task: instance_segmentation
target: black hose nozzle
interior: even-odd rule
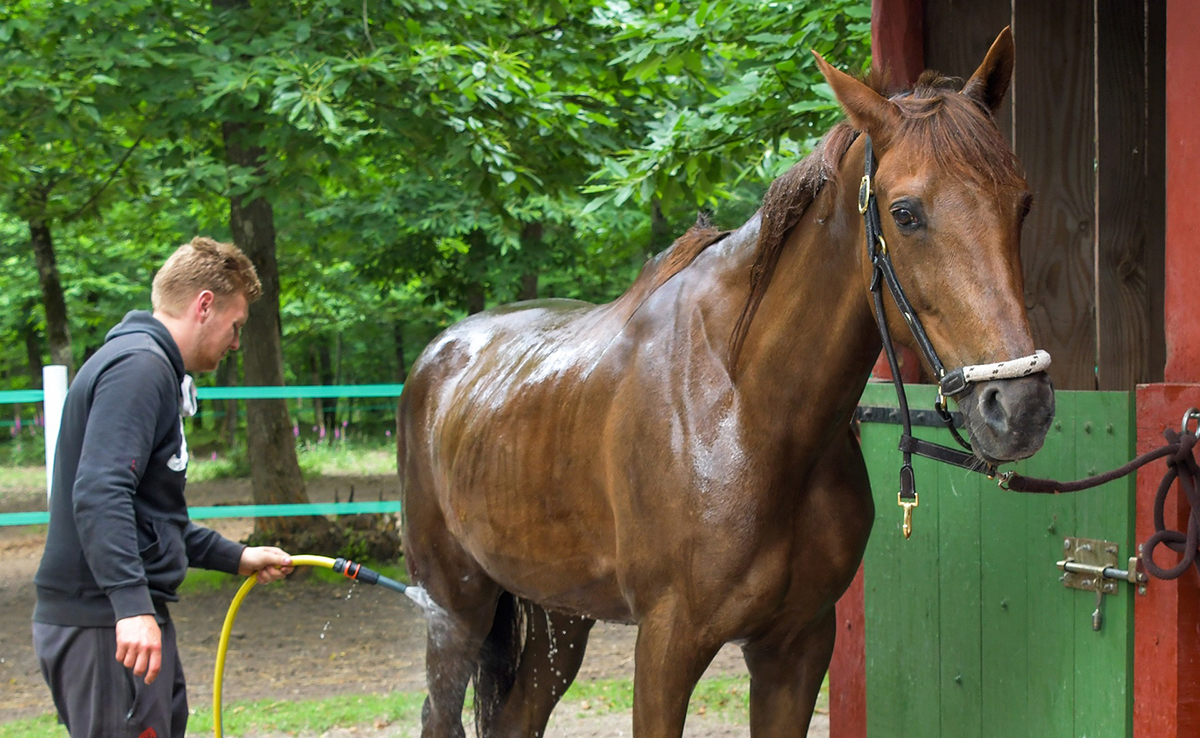
[[[371,569],[360,564],[341,557],[334,561],[333,570],[348,578],[371,585],[378,584],[397,592],[404,593],[408,586],[380,574]]]

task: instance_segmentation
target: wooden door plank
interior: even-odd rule
[[[1093,16],[1092,3],[1014,0],[1014,35],[1017,46],[1014,97],[1014,149],[1025,166],[1035,203],[1024,227],[1022,249],[1025,279],[1025,298],[1036,344],[1050,352],[1055,360],[1049,372],[1058,389],[1095,389],[1096,333],[1094,314],[1094,239]]]
[[[1149,283],[1150,248],[1163,248],[1161,243],[1150,245],[1147,233],[1147,209],[1152,206],[1145,196],[1147,155],[1146,102],[1147,86],[1144,36],[1145,22],[1143,5],[1125,0],[1096,0],[1097,93],[1097,265],[1098,385],[1101,390],[1132,390],[1137,383],[1153,381]]]
[[[1133,587],[1122,582],[1116,594],[1104,595],[1102,630],[1093,632],[1090,623],[1096,599],[1091,593],[1075,592],[1075,729],[1077,735],[1130,736],[1132,731]],[[1093,475],[1117,466],[1132,457],[1135,420],[1132,395],[1125,392],[1079,393],[1077,418],[1078,436],[1074,478]],[[1076,495],[1076,528],[1078,536],[1112,541],[1118,544],[1119,568],[1135,553],[1133,531],[1134,478],[1129,477]]]
[[[926,0],[923,28],[925,37],[925,66],[949,76],[968,79],[982,61],[997,35],[1012,22],[1010,0]],[[1012,94],[997,115],[997,123],[1006,139],[1011,142],[1012,122]]]
[[[1074,636],[1077,624],[1074,604],[1079,593],[1064,587],[1059,581],[1060,574],[1054,563],[1063,557],[1065,537],[1076,534],[1075,496],[1029,495],[1029,515],[1024,544],[1029,553],[1026,574],[1030,603],[1027,622],[1029,643],[1028,674],[1028,708],[1033,734],[1049,736],[1074,736],[1073,707],[1075,672]],[[1054,478],[1074,477],[1076,446],[1078,392],[1056,393],[1056,417],[1042,450],[1022,465],[1026,473],[1032,476]]]
[[[1027,706],[1029,699],[1026,675],[1029,656],[1028,630],[1029,606],[1026,579],[1029,557],[1024,541],[1028,523],[1029,496],[994,491],[981,501],[981,603],[982,735],[986,738],[1004,738],[1036,734],[1037,723],[1030,723]]]
[[[982,475],[939,464],[938,481],[939,564],[941,735],[950,738],[982,738],[981,606],[982,602],[980,542],[982,535],[980,513],[982,499],[994,486]],[[936,438],[941,444],[954,445],[947,431],[941,431]]]
[[[864,656],[866,672],[868,736],[901,735],[903,698],[898,688],[904,676],[901,659],[895,650],[896,626],[891,604],[905,598],[903,571],[898,565],[902,537],[898,531],[895,503],[888,504],[886,490],[894,484],[896,447],[899,427],[868,423],[861,426],[863,454],[866,460],[876,503],[876,517],[866,552],[867,563],[864,568],[865,630]],[[876,406],[895,406],[895,395],[888,386],[873,384],[867,386],[860,404]]]

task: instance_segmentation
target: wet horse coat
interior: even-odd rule
[[[474,315],[437,337],[416,362],[401,400],[399,446],[405,552],[411,575],[445,611],[430,620],[423,736],[460,736],[463,694],[474,676],[481,736],[539,736],[554,705],[578,670],[595,619],[636,623],[634,736],[681,736],[690,691],[724,642],[741,643],[751,677],[751,732],[755,737],[798,734],[807,724],[834,645],[833,606],[857,570],[873,520],[873,502],[850,418],[881,344],[871,310],[856,183],[863,167],[862,130],[871,135],[880,159],[876,182],[887,242],[909,295],[944,361],[951,367],[1025,356],[1033,347],[1023,305],[1018,234],[1030,200],[1015,160],[990,118],[1011,79],[1013,44],[1006,29],[960,94],[927,77],[910,96],[891,100],[817,59],[851,121],[833,129],[817,151],[772,186],[758,215],[728,235],[698,224],[646,268],[626,294],[605,306],[557,299],[524,303]],[[994,461],[1024,458],[1039,448],[1052,416],[1053,398],[1046,375],[983,384],[958,401],[979,454]],[[908,336],[901,318],[889,309],[893,336]]]

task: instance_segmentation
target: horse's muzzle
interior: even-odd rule
[[[975,384],[969,393],[958,398],[958,406],[966,421],[966,426],[975,452],[985,460],[994,463],[1013,461],[1028,458],[1041,448],[1054,416],[1055,400],[1052,384],[1047,374],[1043,372],[1022,378],[997,380]]]

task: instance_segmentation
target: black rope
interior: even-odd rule
[[[1004,487],[1019,492],[1050,494],[1069,493],[1092,488],[1129,474],[1141,467],[1159,459],[1166,458],[1167,471],[1158,488],[1154,504],[1154,532],[1144,545],[1141,556],[1144,567],[1149,574],[1159,579],[1168,580],[1178,578],[1193,564],[1200,573],[1200,564],[1197,560],[1197,546],[1200,540],[1200,496],[1197,487],[1200,468],[1195,457],[1196,435],[1189,431],[1180,432],[1169,428],[1163,432],[1168,444],[1140,456],[1120,467],[1105,473],[1069,482],[1011,474],[1005,478]],[[1167,496],[1177,480],[1191,508],[1186,533],[1167,528],[1164,513]],[[1168,568],[1159,567],[1153,560],[1154,551],[1161,544],[1181,555],[1180,563]]]

